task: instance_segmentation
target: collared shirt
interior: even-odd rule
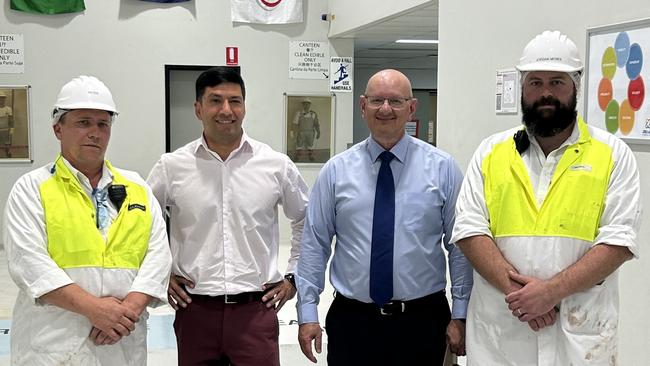
[[[446,266],[442,243],[449,253],[449,261],[453,302],[452,318],[464,318],[472,284],[472,268],[458,248],[449,239],[454,221],[454,206],[463,176],[450,155],[424,142],[405,135],[390,151],[397,157],[390,162],[395,182],[395,216],[393,300],[416,299],[446,288]],[[369,275],[375,188],[381,161],[377,158],[384,149],[371,137],[329,160],[322,169],[311,193],[297,274],[298,292],[298,319],[300,323],[318,322],[317,305],[324,286],[326,264],[332,252],[331,239],[336,235],[336,245],[331,266],[331,281],[335,289],[344,296],[368,303],[372,302],[369,293]]]
[[[556,324],[533,333],[519,321],[505,305],[503,293],[477,273],[469,306],[466,340],[469,361],[489,365],[519,364],[552,365],[585,364],[585,356],[591,350],[602,347],[601,351],[592,358],[590,364],[606,364],[616,356],[618,313],[618,269],[597,285],[566,297],[560,301]],[[617,137],[590,125],[586,125],[591,138],[611,147],[613,163],[596,238],[592,241],[564,236],[502,236],[494,239],[496,246],[507,261],[521,274],[545,280],[554,276],[577,262],[596,244],[602,243],[627,247],[633,255],[638,256],[637,234],[640,228],[641,206],[641,194],[638,169],[632,152],[628,146]],[[478,235],[493,237],[490,228],[490,218],[486,203],[482,162],[496,145],[512,138],[519,127],[495,134],[484,140],[473,155],[456,204],[456,222],[451,240],[456,241]],[[568,146],[578,141],[581,132],[576,124],[569,138],[557,149],[545,156],[535,139],[530,137],[531,145],[521,156],[530,176],[532,186],[540,206],[546,198],[552,176]],[[572,214],[559,211],[559,215]]]
[[[641,207],[640,193],[635,185],[638,184],[638,171],[634,157],[627,145],[619,139],[599,129],[587,125],[592,137],[612,147],[615,165],[611,175],[599,231],[594,243],[604,243],[625,246],[636,256],[638,256],[638,247],[636,241],[640,217]],[[462,190],[457,203],[457,218],[452,240],[457,241],[474,235],[486,235],[492,237],[489,227],[489,215],[485,201],[483,176],[481,170],[481,162],[495,144],[512,137],[520,127],[492,135],[483,141],[476,151],[470,163]],[[535,138],[529,135],[531,145],[521,156],[530,175],[531,183],[540,206],[547,194],[555,170],[567,147],[577,141],[581,137],[576,123],[572,132],[568,139],[546,157]]]
[[[33,299],[37,298],[60,287],[73,283],[76,278],[94,277],[100,278],[104,275],[97,275],[97,268],[75,268],[63,270],[52,260],[47,251],[47,236],[45,224],[45,215],[41,201],[39,188],[41,183],[52,177],[54,162],[24,175],[16,182],[7,201],[4,219],[4,241],[7,245],[7,256],[12,277],[24,294]],[[146,256],[132,283],[125,282],[106,285],[104,290],[108,293],[93,294],[97,296],[115,296],[122,299],[128,292],[135,291],[144,293],[154,297],[154,304],[161,304],[167,302],[167,288],[170,260],[164,221],[160,217],[161,211],[152,193],[148,190],[152,220],[152,232]],[[92,201],[92,187],[87,177],[77,170],[64,158],[60,157],[78,180],[82,188]],[[109,223],[102,232],[105,236],[118,213],[112,202],[108,201]],[[146,187],[144,180],[136,173],[118,169],[124,177]],[[113,179],[109,170],[104,166],[102,176],[97,187],[105,187],[112,183]]]
[[[40,301],[40,297],[63,286],[75,283],[93,296],[123,299],[131,292],[140,292],[152,297],[151,307],[167,303],[167,290],[171,265],[171,257],[160,207],[148,186],[137,173],[115,168],[126,179],[145,187],[148,199],[147,210],[152,216],[152,227],[146,254],[138,269],[84,267],[60,268],[49,255],[45,213],[41,199],[40,185],[57,173],[52,163],[25,174],[14,184],[5,207],[3,230],[3,240],[6,245],[9,273],[20,290],[14,306],[11,350],[13,364],[74,364],[80,360],[84,364],[130,364],[126,360],[146,360],[146,326],[137,325],[126,344],[122,341],[112,346],[94,346],[87,338],[93,324],[83,316]],[[78,181],[92,202],[90,181],[62,157],[60,157]],[[104,188],[113,182],[112,175],[105,165],[97,188]],[[118,213],[110,200],[106,202],[109,210],[108,225],[104,232],[105,236]],[[140,319],[147,319],[146,309]]]
[[[257,141],[244,134],[239,146],[223,161],[218,154],[210,150],[203,136],[171,153],[164,154],[154,167],[147,180],[162,207],[170,207],[170,241],[173,259],[172,273],[192,280],[195,284],[190,293],[214,296],[261,290],[264,284],[283,280],[277,264],[279,241],[278,205],[282,206],[285,215],[291,222],[291,253],[287,268],[288,273],[294,272],[298,256],[306,206],[308,189],[297,168],[287,156],[273,150],[267,145]]]

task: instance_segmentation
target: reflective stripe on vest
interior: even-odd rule
[[[60,268],[93,267],[130,269],[139,269],[148,247],[152,223],[151,214],[147,208],[149,204],[146,189],[140,185],[128,180],[120,174],[106,160],[105,164],[113,176],[113,184],[126,186],[127,196],[117,216],[109,228],[107,240],[105,240],[96,225],[94,205],[75,177],[60,157],[55,164],[55,174],[39,186],[44,211],[49,254]]]
[[[554,172],[548,192],[540,208],[533,190],[530,176],[523,160],[517,151],[512,138],[495,145],[492,151],[482,160],[482,172],[484,179],[485,197],[490,219],[490,228],[494,237],[522,236],[558,236],[593,241],[597,234],[613,164],[612,149],[606,144],[591,138],[586,125],[581,118],[578,122],[580,137],[576,143],[567,147]]]

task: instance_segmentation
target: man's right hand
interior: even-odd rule
[[[322,331],[319,323],[307,323],[299,325],[299,329],[298,339],[299,341],[300,347],[303,353],[308,359],[316,364],[317,360],[313,354],[312,349],[312,341],[314,341],[315,351],[320,354],[322,350]]]
[[[527,322],[529,326],[532,330],[536,332],[545,327],[551,326],[555,323],[556,319],[556,312],[555,308],[548,312],[536,318],[532,319]],[[508,289],[506,295],[516,291],[522,288],[523,284],[518,283],[511,278],[508,280],[510,281]],[[513,316],[518,317],[519,319],[519,315],[513,311]]]
[[[168,300],[173,309],[178,311],[179,307],[186,308],[191,301],[189,294],[185,291],[184,286],[191,288],[195,286],[193,282],[181,276],[171,275],[168,290]]]
[[[105,297],[103,298],[97,298],[93,307],[87,316],[93,326],[104,333],[114,341],[118,341],[123,337],[128,336],[135,328],[135,324],[139,319],[137,314],[122,304],[118,299],[111,297]]]

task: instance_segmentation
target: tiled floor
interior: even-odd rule
[[[167,306],[155,309],[150,309],[149,329],[150,329],[148,340],[149,350],[149,357],[148,364],[158,366],[171,366],[177,364],[177,355],[175,345],[175,338],[172,327],[173,317],[173,311],[170,307]],[[5,251],[0,249],[0,287],[1,291],[0,302],[0,366],[9,366],[9,343],[11,314],[18,289],[8,275]],[[284,306],[278,314],[280,325],[280,346],[281,364],[286,366],[313,365],[303,355],[297,343],[297,335],[298,327],[296,323],[295,298]],[[324,315],[332,300],[331,291],[327,288],[323,295],[319,310]],[[290,248],[282,248],[280,258],[281,268],[284,268]],[[325,349],[322,354],[317,356],[320,365],[326,364]]]
[[[148,343],[149,351],[148,365],[154,366],[170,366],[177,365],[177,356],[175,344],[175,338],[172,327],[173,317],[173,308],[166,306],[150,310]],[[6,255],[0,246],[0,287],[1,291],[0,302],[0,366],[9,366],[9,343],[11,315],[17,292],[17,288],[9,276],[7,269]],[[280,325],[280,350],[281,364],[285,366],[314,365],[305,358],[300,349],[297,342],[297,334],[298,330],[295,306],[296,302],[295,298],[284,306],[278,314]],[[319,312],[322,322],[333,297],[333,292],[329,282],[321,297],[321,301],[319,305]],[[280,252],[280,261],[282,270],[288,258],[289,248],[282,244]],[[323,354],[317,355],[319,365],[326,365],[326,336],[324,333],[323,342]],[[459,365],[464,365],[464,357],[459,361]],[[330,278],[328,273],[325,278]]]

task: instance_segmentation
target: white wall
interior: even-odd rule
[[[520,116],[496,116],[494,112],[495,70],[501,68],[512,67],[517,61],[525,44],[535,35],[546,29],[558,29],[569,36],[578,46],[583,56],[585,52],[586,28],[637,19],[650,16],[650,8],[644,0],[620,0],[616,2],[550,0],[543,3],[514,0],[505,0],[498,3],[475,0],[465,1],[441,0],[440,5],[438,83],[438,134],[441,147],[456,157],[461,166],[466,167],[474,150],[482,139],[493,133],[520,124]],[[643,205],[646,209],[642,220],[647,224],[640,230],[638,242],[641,250],[641,258],[625,264],[621,270],[620,282],[621,298],[620,304],[621,310],[619,356],[618,365],[633,366],[650,366],[650,314],[647,310],[650,299],[650,288],[647,284],[649,278],[650,256],[647,248],[650,228],[650,146],[633,146],[641,176]]]
[[[49,124],[49,114],[60,87],[71,78],[80,74],[94,74],[106,83],[112,91],[121,113],[113,130],[108,156],[116,166],[137,171],[145,176],[164,150],[165,140],[164,79],[164,64],[221,65],[225,63],[225,46],[238,46],[242,74],[247,86],[247,115],[243,124],[248,134],[271,145],[274,149],[282,151],[283,93],[328,93],[327,80],[288,80],[288,45],[291,40],[328,41],[328,23],[320,20],[320,14],[328,12],[327,1],[304,1],[305,22],[291,25],[234,25],[230,20],[229,1],[200,0],[174,5],[164,5],[139,1],[92,1],[86,1],[87,10],[80,14],[47,16],[30,14],[9,10],[8,0],[0,8],[1,33],[24,33],[25,51],[25,74],[0,74],[0,84],[30,84],[32,88],[32,136],[34,164],[0,165],[0,210],[4,209],[5,200],[14,181],[21,175],[52,160],[60,150]],[[337,121],[350,120],[352,113],[352,94],[337,94]],[[340,39],[330,41],[330,56],[351,56],[354,48],[352,40]],[[352,139],[352,124],[344,123],[336,127],[336,150],[341,152]],[[305,168],[304,173],[307,180],[312,183],[318,168]],[[187,115],[188,123],[195,123],[193,115]]]
[[[335,18],[331,23],[329,34],[332,37],[341,36],[354,30],[376,23],[380,22],[387,18],[391,18],[412,10],[417,7],[430,5],[438,0],[412,0],[390,1],[362,0],[329,0],[329,13],[334,14]]]

